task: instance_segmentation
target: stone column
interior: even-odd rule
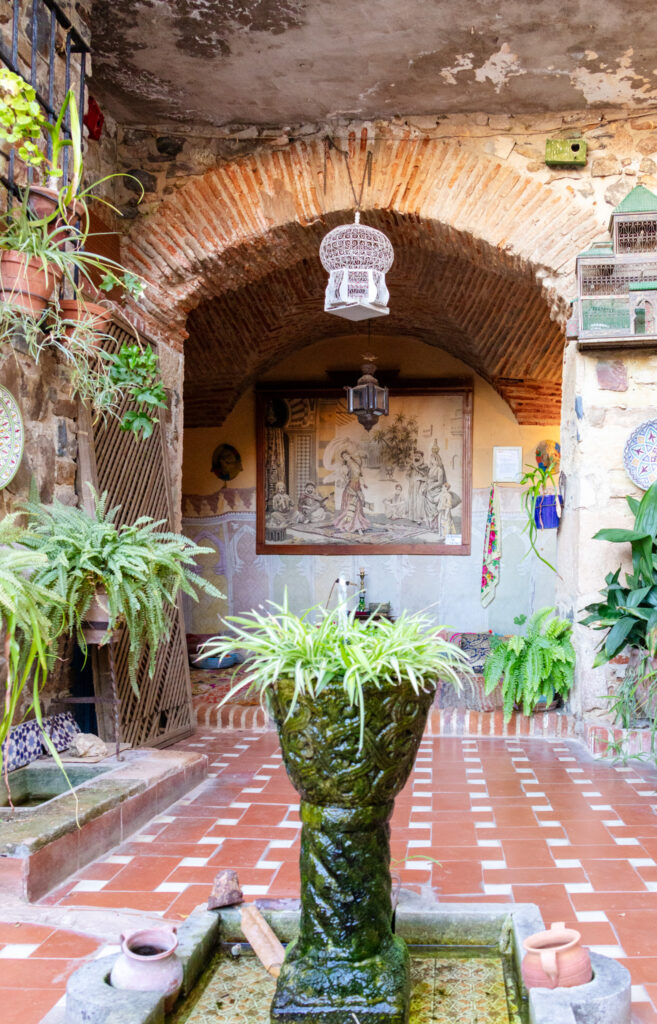
[[[362,1024],[403,1024],[407,1020],[410,995],[409,957],[406,945],[392,934],[389,823],[393,802],[356,808],[318,806],[304,801],[301,805],[302,828],[300,865],[302,906],[299,937],[288,949],[271,1010],[272,1021],[342,1022],[353,1012]]]

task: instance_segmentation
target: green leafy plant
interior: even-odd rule
[[[521,706],[524,714],[530,714],[540,700],[545,699],[548,704],[552,701],[555,693],[566,698],[572,686],[574,677],[575,653],[572,643],[572,622],[553,616],[554,608],[546,608],[537,612],[529,619],[524,637],[519,635],[494,639],[484,667],[485,690],[488,695],[501,682],[505,720],[509,721],[515,705]],[[527,616],[521,615],[513,620],[518,625],[524,625]]]
[[[45,159],[37,144],[45,121],[38,102],[34,88],[20,76],[4,68],[0,70],[0,140],[8,142],[12,146],[17,147],[19,157],[30,166],[39,167]]]
[[[137,437],[141,434],[145,440],[152,434],[156,421],[155,409],[166,406],[166,393],[160,376],[157,356],[149,344],[144,349],[136,343],[129,345],[123,345],[116,354],[107,353],[106,357],[111,363],[109,374],[109,380],[136,404],[136,408],[128,410],[122,416],[122,429],[131,431]]]
[[[539,527],[536,521],[537,506],[540,498],[546,497],[550,488],[555,496],[558,510],[560,510],[557,480],[555,478],[555,467],[552,460],[547,467],[526,465],[526,470],[519,483],[524,489],[522,497],[523,505],[527,518],[526,524],[524,529],[528,534],[530,546],[541,562],[555,572],[557,572],[556,568],[546,559],[539,552],[536,545]]]
[[[626,499],[635,519],[633,529],[604,528],[595,534],[594,538],[631,546],[632,572],[625,573],[625,583],[620,582],[621,567],[606,576],[605,587],[601,589],[602,600],[587,605],[585,609],[588,614],[581,624],[606,632],[594,661],[594,668],[602,665],[614,658],[627,646],[654,658],[657,654],[657,483],[653,483],[640,501],[629,495]]]
[[[39,693],[54,658],[53,643],[57,632],[52,622],[61,609],[60,598],[35,579],[37,573],[43,571],[47,560],[45,554],[23,547],[28,535],[26,531],[17,525],[16,515],[9,515],[0,521],[0,633],[2,637],[4,661],[2,672],[4,679],[4,697],[0,727],[0,760],[8,794],[8,767],[3,748],[24,698],[25,688],[30,688],[31,694],[24,710],[25,715],[32,711],[41,726],[42,720]],[[59,759],[47,736],[45,741],[58,764]]]
[[[203,645],[202,655],[221,658],[238,651],[246,656],[240,670],[246,671],[223,700],[244,688],[256,690],[264,700],[280,678],[293,679],[295,686],[291,713],[300,695],[310,695],[314,700],[333,681],[341,682],[351,704],[359,707],[362,741],[364,722],[364,686],[371,683],[381,689],[409,683],[416,692],[434,688],[438,680],[448,681],[458,688],[462,677],[471,675],[470,663],[460,649],[439,635],[437,627],[424,615],[403,613],[394,622],[384,619],[357,620],[355,609],[346,615],[345,608],[329,612],[317,606],[298,616],[290,610],[286,594],[282,606],[269,601],[272,611],[251,611],[243,615],[227,617],[224,622],[233,635],[216,636]]]
[[[89,608],[98,591],[105,591],[109,618],[107,640],[117,628],[126,628],[129,638],[128,667],[131,683],[137,693],[137,675],[142,652],[148,647],[148,671],[153,674],[158,650],[170,635],[170,610],[181,591],[197,601],[199,589],[214,597],[224,596],[196,571],[196,558],[212,549],[199,547],[182,535],[162,530],[163,523],[146,516],[139,517],[134,524],[115,525],[119,507],[107,510],[107,495],[99,497],[94,493],[95,515],[56,502],[48,506],[29,501],[25,506],[31,528],[23,543],[46,558],[45,563],[36,569],[33,578],[37,585],[57,595],[60,605],[57,630],[75,634],[82,649],[87,650],[82,628]]]

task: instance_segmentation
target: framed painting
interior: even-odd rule
[[[368,433],[347,410],[344,389],[298,383],[261,387],[256,392],[257,482],[257,553],[470,555],[471,524],[473,384],[466,378],[423,382],[410,381],[390,389],[389,412]]]

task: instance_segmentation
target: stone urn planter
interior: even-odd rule
[[[294,682],[282,679],[269,693],[270,706],[277,725],[286,769],[301,798],[301,912],[299,938],[288,946],[271,1009],[271,1021],[337,1022],[349,1021],[354,1013],[361,1024],[403,1024],[408,1018],[410,994],[409,957],[405,943],[392,933],[389,825],[395,798],[408,779],[422,736],[435,689],[415,693],[410,684],[379,687],[370,682],[364,686],[364,726],[362,743],[359,707],[351,704],[340,680],[328,684],[317,697],[300,694],[293,708]]]

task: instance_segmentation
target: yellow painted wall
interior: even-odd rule
[[[295,353],[264,376],[262,380],[326,380],[325,370],[352,370],[355,381],[359,375],[361,356],[368,346],[378,357],[378,366],[383,369],[400,369],[400,377],[430,380],[437,377],[470,376],[474,378],[473,453],[473,488],[487,488],[492,482],[492,446],[523,446],[523,463],[535,464],[534,449],[538,441],[547,438],[559,440],[559,426],[519,426],[508,405],[486,381],[474,374],[467,365],[444,352],[413,338],[378,337],[373,333],[369,341],[361,334],[351,337],[325,340]],[[212,451],[221,443],[231,444],[239,450],[244,469],[227,487],[254,488],[256,480],[254,397],[251,389],[239,401],[222,426],[187,430],[184,435],[183,494],[214,494],[222,484],[210,471]]]

